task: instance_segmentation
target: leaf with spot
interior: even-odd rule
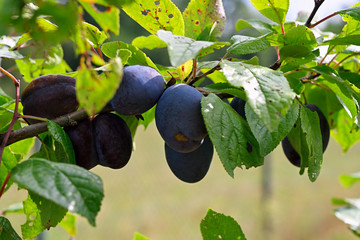
[[[76,90],[77,98],[81,106],[83,106],[86,111],[89,115],[93,115],[97,113],[111,100],[120,84],[122,77],[122,63],[119,57],[115,57],[117,58],[111,60],[108,66],[110,71],[104,72],[100,75],[93,69],[88,69],[83,59],[80,63],[80,68],[77,74],[76,79]]]
[[[205,217],[201,222],[200,227],[203,240],[220,240],[218,239],[227,240],[247,240],[240,226],[232,217],[224,215],[224,214],[216,212],[209,208]]]
[[[184,10],[183,15],[185,26],[185,36],[191,38],[198,40],[214,41],[221,36],[225,26],[226,17],[225,12],[223,5],[222,0],[206,0],[202,1],[196,0],[191,0],[188,5],[186,9]]]
[[[277,23],[282,24],[285,22],[286,15],[289,7],[289,0],[250,0],[250,1],[260,13],[264,15],[264,16]]]
[[[203,97],[201,101],[201,109],[205,124],[211,140],[214,145],[216,150],[225,169],[231,177],[235,176],[233,170],[237,167],[241,167],[245,166],[247,168],[259,166],[263,164],[264,159],[260,154],[260,149],[258,143],[252,133],[246,121],[238,114],[234,110],[230,105],[224,102],[214,94],[211,94],[206,97]]]
[[[291,89],[287,80],[280,71],[275,71],[265,67],[252,65],[240,62],[231,62],[223,59],[220,64],[223,73],[230,84],[236,87],[243,88],[247,97],[247,102],[254,112],[270,132],[272,132],[278,128],[278,126],[288,111],[293,102],[295,95],[292,89]]]
[[[0,216],[0,239],[13,240],[21,240],[20,236],[19,236],[13,228],[9,220],[6,218],[2,216]]]
[[[104,196],[101,178],[81,167],[72,164],[58,163],[52,162],[45,159],[37,158],[31,158],[19,164],[13,169],[11,177],[13,181],[30,192],[38,195],[68,210],[68,211],[77,213],[87,218],[87,219],[91,225],[95,226],[95,218],[100,210],[101,202]]]
[[[83,0],[78,1],[86,11],[90,14],[103,30],[104,31],[110,31],[117,35],[119,34],[120,24],[120,11],[117,7],[109,5],[102,5],[107,8],[106,11],[100,11],[95,4],[92,4],[87,1]]]
[[[229,43],[221,42],[197,41],[193,39],[186,37],[175,35],[168,31],[158,30],[157,35],[162,41],[166,42],[170,59],[171,65],[176,67],[184,63],[189,60],[197,57],[204,56],[213,52],[213,49],[218,49],[223,47]]]
[[[156,34],[157,30],[163,30],[170,31],[174,34],[179,35],[184,35],[184,20],[179,9],[176,6],[171,0],[133,0],[132,2],[126,5],[122,6],[122,9],[135,21],[152,34]]]
[[[86,22],[82,22],[84,29],[85,29],[86,37],[93,47],[98,47],[108,38],[105,32],[104,31],[100,31],[97,27]]]

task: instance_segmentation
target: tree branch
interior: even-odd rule
[[[20,129],[15,130],[11,132],[9,138],[6,143],[6,147],[7,146],[24,139],[33,137],[41,133],[48,131],[47,126],[47,122],[40,122],[42,123],[38,123],[27,126]],[[64,115],[52,120],[61,126],[63,127],[70,126],[74,126],[76,125],[78,121],[80,121],[89,117],[85,111],[86,110],[82,109],[75,112],[65,115]],[[108,105],[100,112],[109,112],[113,111],[112,107]],[[0,135],[0,143],[5,137],[5,133],[1,134]]]
[[[305,24],[306,27],[310,27],[311,23],[311,22],[313,19],[316,13],[321,5],[325,0],[314,0],[315,4],[315,5],[310,15]]]

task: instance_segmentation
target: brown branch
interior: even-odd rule
[[[7,146],[24,139],[33,137],[38,135],[39,134],[47,131],[47,122],[40,122],[42,123],[38,123],[27,126],[17,130],[11,131],[8,141],[6,142],[6,146]],[[63,127],[76,125],[78,121],[80,121],[89,117],[84,109],[82,109],[75,112],[65,115],[64,115],[52,120],[61,126]],[[100,112],[109,112],[114,110],[110,107],[112,106],[107,106]],[[0,134],[0,141],[3,141],[5,134]]]

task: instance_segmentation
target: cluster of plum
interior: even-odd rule
[[[170,167],[177,177],[187,182],[196,182],[203,178],[208,170],[213,154],[213,147],[209,138],[204,138],[207,134],[201,114],[200,105],[201,94],[194,88],[184,84],[174,85],[165,90],[165,82],[162,76],[155,70],[147,66],[133,65],[124,68],[124,74],[120,85],[113,98],[109,103],[118,114],[125,115],[140,115],[150,109],[157,103],[156,114],[157,125],[161,134],[172,149],[165,145],[166,157]],[[72,143],[75,152],[76,164],[87,169],[100,165],[116,169],[124,167],[130,159],[132,151],[132,138],[129,128],[119,115],[112,113],[101,113],[92,118],[88,118],[78,122],[75,126],[64,127]],[[33,80],[24,90],[21,97],[24,115],[28,115],[52,119],[76,111],[79,106],[75,89],[76,79],[65,75],[44,75]],[[40,121],[31,118],[27,118],[28,123],[33,124]],[[206,161],[206,167],[202,167]],[[174,141],[169,139],[173,137]]]
[[[155,111],[155,118],[156,126],[165,143],[165,154],[168,165],[176,177],[185,182],[192,183],[200,181],[207,173],[212,160],[214,149],[207,132],[201,112],[201,99],[203,95],[192,86],[184,84],[177,84],[165,88],[165,82],[162,76],[154,69],[147,66],[134,65],[124,67],[124,73],[121,83],[110,103],[114,111],[121,115],[132,115],[139,116],[157,104]],[[80,121],[74,126],[64,128],[72,143],[75,152],[76,164],[87,169],[100,165],[116,169],[124,167],[129,161],[132,151],[132,138],[129,128],[121,117],[114,113],[100,113],[94,117]],[[24,115],[29,115],[51,119],[76,111],[79,106],[76,96],[75,84],[77,79],[64,75],[44,75],[32,81],[24,90],[21,97]],[[315,111],[319,114],[324,152],[329,140],[329,126],[322,112],[314,105],[306,105],[311,111]],[[300,156],[294,149],[286,137],[282,142],[285,155],[294,165],[300,166]],[[230,104],[246,121],[245,108],[245,101],[235,96]],[[39,121],[28,117],[28,122],[32,124]]]

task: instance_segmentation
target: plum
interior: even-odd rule
[[[182,152],[184,153],[193,151],[200,146],[203,140],[207,136],[207,132],[201,112],[201,104],[200,102],[203,95],[193,87],[185,84],[177,84],[166,89],[158,101],[155,112],[155,118],[157,129],[167,145],[177,152]]]
[[[44,75],[37,78],[30,82],[24,90],[21,97],[21,101],[23,106],[23,114],[35,116],[51,119],[76,111],[79,106],[79,104],[76,98],[75,82],[75,78],[69,76],[52,74],[50,75]],[[31,123],[35,123],[40,121],[29,119],[27,120]]]
[[[230,104],[233,109],[241,116],[246,120],[245,109],[245,107],[246,101],[238,97],[234,97]]]
[[[147,66],[137,65],[132,65],[124,67],[124,74],[121,82],[119,87],[116,92],[113,98],[110,102],[114,110],[120,114],[125,115],[139,115],[145,112],[154,106],[160,97],[164,90],[165,82],[163,78],[156,70],[152,68]]]
[[[100,165],[112,168],[117,169],[124,167],[128,162],[131,156],[132,150],[132,140],[131,133],[128,127],[123,119],[117,115],[110,113],[103,113],[96,116],[93,121],[93,133],[94,137],[95,147],[98,157]]]
[[[324,153],[328,145],[330,136],[330,128],[328,123],[327,120],[322,112],[316,105],[312,104],[307,104],[309,105],[304,105],[313,112],[317,112],[317,113],[319,117],[320,127],[322,138],[322,149]],[[290,142],[286,136],[282,141],[282,146],[284,153],[289,161],[294,165],[298,167],[301,167],[301,158],[300,156],[292,146]]]
[[[68,135],[72,143],[75,152],[76,164],[88,170],[98,165],[99,160],[98,159],[97,153],[95,149],[95,145],[93,135],[93,130],[92,123],[91,119],[88,118],[81,121],[75,126],[65,127],[64,130]]]
[[[204,140],[200,147],[193,151],[188,153],[183,153],[177,152],[171,148],[165,143],[165,149],[166,159],[169,166],[174,175],[181,180],[188,183],[194,183],[199,181],[203,179],[207,173],[211,163],[213,155],[213,145],[208,135]]]

